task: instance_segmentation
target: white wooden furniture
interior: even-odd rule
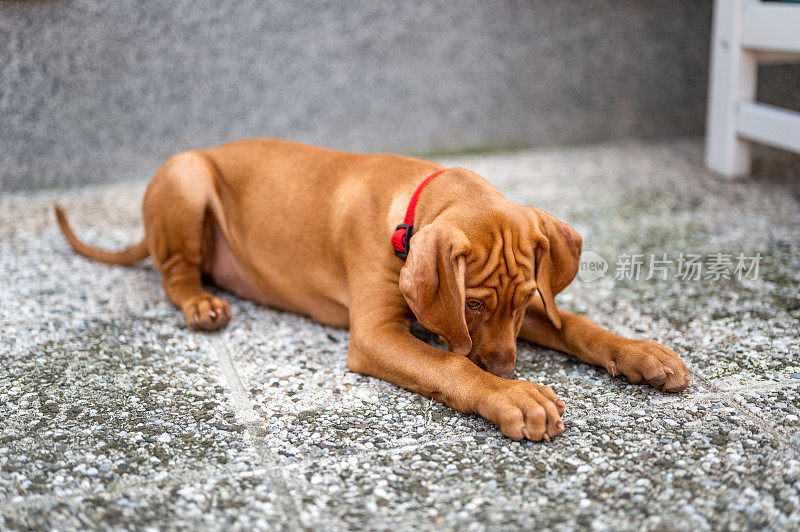
[[[800,113],[756,102],[757,64],[800,62],[800,4],[751,0],[715,0],[708,101],[706,143],[706,163],[709,168],[725,176],[747,175],[750,171],[750,142],[758,142],[800,153]]]

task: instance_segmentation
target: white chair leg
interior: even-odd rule
[[[744,5],[750,0],[715,0],[714,16],[711,47],[712,51],[710,72],[706,140],[706,163],[709,168],[726,176],[735,176],[749,173],[751,160],[749,142],[739,139],[736,132],[738,108],[740,103],[753,101],[755,97],[757,74],[757,62],[754,54],[742,49],[741,42],[742,14]]]

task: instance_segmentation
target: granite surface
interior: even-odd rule
[[[287,138],[335,148],[418,153],[539,145],[645,136],[700,135],[704,127],[711,1],[671,0],[656,2],[605,0],[588,7],[578,0],[504,0],[499,2],[428,0],[397,2],[346,0],[302,2],[235,0],[222,3],[211,0],[80,0],[0,1],[0,189],[11,190],[127,180],[150,175],[169,154],[255,136]],[[764,67],[758,96],[768,102],[800,105],[800,67]]]
[[[147,261],[129,269],[93,263],[71,253],[55,227],[50,205],[56,200],[66,207],[80,236],[97,245],[119,248],[142,236],[138,210],[144,181],[1,196],[0,208],[0,529],[268,529],[481,530],[485,529],[784,530],[800,528],[800,253],[800,207],[797,181],[800,166],[757,160],[757,178],[724,183],[702,170],[702,145],[693,139],[647,143],[621,143],[449,157],[443,163],[464,165],[482,174],[513,199],[545,208],[572,223],[584,236],[585,248],[609,261],[607,275],[592,282],[575,281],[559,298],[561,306],[585,314],[620,334],[655,339],[676,349],[693,373],[695,386],[676,396],[629,384],[565,355],[520,342],[518,376],[552,387],[567,404],[564,435],[547,444],[512,442],[489,423],[381,381],[347,372],[345,361],[348,332],[222,294],[231,304],[234,319],[218,335],[189,331],[162,292],[159,275]],[[618,255],[762,255],[757,278],[681,280],[671,268],[664,279],[618,279]]]

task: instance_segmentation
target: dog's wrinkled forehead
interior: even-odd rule
[[[516,304],[535,288],[534,275],[534,245],[529,231],[521,225],[504,224],[485,228],[471,239],[471,248],[467,261],[465,284],[467,288],[478,292],[475,296],[490,296],[498,306],[506,306]]]

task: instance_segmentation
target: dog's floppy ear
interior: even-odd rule
[[[412,236],[410,242],[410,250],[404,266],[400,272],[399,287],[410,307],[422,325],[442,337],[454,353],[466,355],[470,352],[472,344],[465,316],[465,282],[466,256],[469,250],[469,242],[465,234],[455,226],[446,222],[436,222],[424,227]]]
[[[541,297],[548,317],[556,328],[561,329],[561,321],[553,298],[573,280],[579,269],[582,246],[582,238],[574,228],[542,210],[532,208],[538,220],[539,229],[543,235],[536,245],[534,253],[535,261],[535,278],[538,291]]]

